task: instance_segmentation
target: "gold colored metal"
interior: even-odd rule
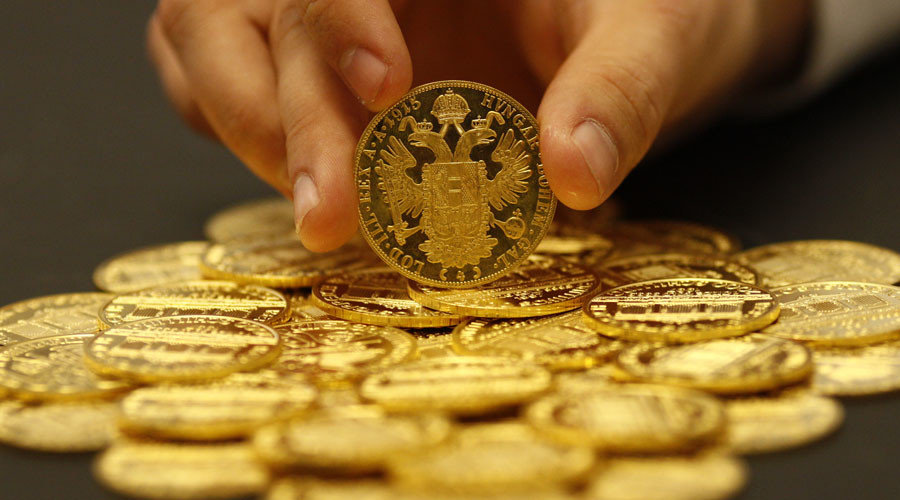
[[[316,284],[312,289],[311,302],[316,306],[330,315],[350,321],[378,325],[414,328],[451,326],[459,323],[463,319],[459,315],[428,309],[410,298],[407,288],[407,280],[393,270],[386,268],[375,268],[348,272],[326,278]]]
[[[281,237],[295,234],[294,211],[291,201],[279,196],[250,201],[229,207],[212,216],[206,223],[204,227],[204,232],[207,238],[215,243],[222,243],[236,239],[262,239],[274,237]]]
[[[97,373],[143,382],[174,381],[189,381],[220,378],[234,372],[250,370],[266,364],[279,355],[280,337],[271,327],[252,321],[233,317],[192,315],[155,318],[123,324],[103,331],[85,342],[84,358],[90,368]]]
[[[355,163],[360,228],[366,240],[384,262],[408,278],[424,284],[446,288],[466,288],[496,280],[521,263],[538,245],[552,221],[556,204],[540,161],[537,123],[533,116],[510,96],[484,85],[462,81],[439,81],[414,88],[391,107],[376,115],[363,133],[356,150]]]
[[[613,250],[613,242],[598,234],[564,235],[547,234],[536,248],[535,253],[543,255],[552,255],[576,262],[590,267],[599,262]]]
[[[452,335],[452,328],[429,328],[427,329],[407,329],[407,332],[415,337],[417,344],[417,358],[420,359],[444,357],[454,357],[458,355],[453,348]]]
[[[558,258],[536,255],[532,255],[520,266],[502,278],[477,288],[461,290],[437,288],[409,281],[409,293],[412,298],[426,307],[452,313],[480,317],[511,318],[542,316],[577,309],[597,290],[599,282],[595,274],[581,265]]]
[[[593,451],[583,445],[561,445],[545,440],[526,424],[514,421],[474,425],[461,429],[453,439],[442,445],[410,454],[396,457],[388,462],[391,478],[405,488],[422,491],[442,491],[487,493],[531,492],[534,498],[543,498],[539,492],[544,488],[570,484],[582,478],[595,462]]]
[[[619,385],[599,384],[592,390],[555,393],[541,398],[526,409],[525,418],[540,431],[562,442],[593,446],[599,449],[622,453],[662,453],[690,451],[709,443],[717,437],[725,425],[724,409],[715,398],[698,391],[673,387],[636,384]]]
[[[738,261],[756,270],[760,277],[761,286],[772,288],[808,282],[831,281],[850,281],[876,283],[889,285],[900,281],[900,254],[888,249],[860,242],[833,240],[803,240],[766,245],[749,249],[735,256]]]
[[[451,423],[446,417],[430,414],[403,416],[388,416],[382,409],[372,406],[351,406],[323,411],[306,417],[270,425],[259,430],[254,436],[253,443],[257,454],[270,465],[279,468],[295,468],[310,469],[329,473],[362,474],[381,471],[389,458],[400,453],[407,453],[435,445],[446,439],[451,430]]]
[[[324,319],[335,319],[311,303],[309,299],[309,295],[305,292],[297,291],[288,294],[291,312],[291,321],[298,321]]]
[[[184,281],[202,279],[198,266],[202,255],[210,244],[204,241],[186,241],[143,248],[114,256],[100,264],[93,273],[93,281],[99,289],[114,293],[125,293],[138,291],[146,288]]]
[[[308,476],[286,476],[275,481],[270,487],[264,500],[446,500],[574,500],[573,496],[562,488],[553,488],[549,486],[543,486],[536,490],[495,493],[489,492],[476,492],[456,493],[451,491],[411,490],[395,486],[384,480],[372,479],[327,479]]]
[[[815,282],[777,288],[771,292],[781,306],[781,313],[777,322],[767,327],[763,333],[813,344],[841,346],[871,344],[900,337],[900,287],[868,283],[842,282]]]
[[[774,452],[802,446],[829,435],[840,427],[844,417],[843,407],[835,399],[804,393],[776,397],[758,397],[733,399],[725,401],[725,407],[728,425],[723,444],[727,451],[739,454],[750,454]]]
[[[725,257],[709,254],[694,254],[664,253],[622,257],[602,262],[597,273],[605,289],[642,281],[676,278],[696,278],[717,279],[742,282],[752,285],[756,284],[757,276],[753,270]]]
[[[432,358],[401,365],[369,376],[362,383],[359,390],[362,397],[393,411],[444,411],[449,413],[469,415],[484,414],[528,401],[548,389],[551,381],[550,373],[536,364],[509,359],[482,357],[461,357]]]
[[[68,334],[97,332],[97,317],[99,309],[113,297],[109,293],[72,293],[46,296],[23,300],[0,308],[0,346],[31,339]]]
[[[900,390],[900,341],[893,341],[871,346],[852,348],[816,348],[813,352],[813,360],[815,367],[811,385],[813,391],[819,394],[833,396],[858,396],[885,393]]]
[[[315,253],[304,248],[296,235],[289,235],[281,238],[251,239],[234,240],[210,246],[200,261],[200,268],[204,277],[212,279],[221,279],[246,284],[284,288],[307,287],[324,277],[354,269],[377,262],[366,247],[349,244],[334,251],[323,253]]]
[[[573,369],[584,369],[613,356],[622,348],[623,343],[600,335],[585,325],[580,311],[576,310],[557,315],[534,318],[505,320],[472,318],[457,326],[453,334],[453,348],[460,354],[516,358],[540,364],[552,370]]]
[[[676,343],[737,336],[760,329],[776,320],[780,308],[769,292],[748,284],[722,280],[698,278],[674,278],[633,283],[607,290],[595,296],[582,307],[588,324],[604,335],[635,341]]]
[[[241,285],[226,281],[190,281],[150,288],[136,292],[117,295],[101,308],[99,315],[102,328],[145,319],[187,315],[205,315],[240,318],[268,324],[276,324],[289,318],[290,311],[286,297],[275,290],[253,285]]]
[[[96,451],[103,449],[111,442],[116,432],[116,419],[119,413],[118,403],[113,401],[102,401],[51,403],[33,405],[12,401],[2,401],[0,405],[0,442],[20,448],[45,452],[76,453]]]
[[[565,371],[554,374],[553,387],[557,392],[589,392],[594,390],[598,386],[602,387],[608,385],[618,385],[624,377],[614,362],[609,362],[585,370],[575,371]]]
[[[583,500],[723,500],[734,496],[747,484],[748,468],[742,460],[732,456],[713,453],[702,453],[696,455],[661,457],[622,457],[610,459],[605,467],[599,471],[587,487]]]
[[[87,369],[83,360],[84,344],[93,338],[93,334],[70,334],[28,340],[8,345],[0,350],[0,388],[10,392],[17,398],[25,400],[79,400],[89,398],[106,398],[128,389],[127,385],[117,380],[104,379],[92,373]]]
[[[811,352],[804,346],[792,341],[759,334],[752,334],[743,337],[672,346],[637,345],[622,351],[617,359],[619,367],[628,377],[648,382],[690,387],[720,394],[744,394],[776,389],[802,380],[809,376],[813,369]]]
[[[740,242],[733,236],[715,228],[695,223],[679,221],[649,220],[618,222],[602,234],[612,240],[614,247],[612,256],[619,257],[675,252],[693,254],[729,254],[740,250]]]
[[[134,497],[163,500],[226,499],[255,495],[264,492],[271,476],[266,468],[255,456],[251,447],[244,443],[212,444],[184,444],[122,440],[116,442],[96,459],[93,469],[95,478],[108,488],[120,494]]]

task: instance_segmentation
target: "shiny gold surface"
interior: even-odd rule
[[[533,116],[512,98],[495,89],[477,83],[461,81],[441,81],[414,88],[391,107],[375,116],[361,136],[355,156],[355,175],[358,192],[358,209],[361,232],[382,260],[408,278],[429,285],[450,288],[470,287],[498,279],[525,259],[541,240],[553,218],[556,202],[544,175],[539,155],[538,126]]]
[[[291,315],[291,321],[299,321],[321,319],[335,319],[310,302],[309,295],[306,291],[295,291],[290,293],[286,294],[290,303]]]
[[[111,294],[87,292],[52,295],[23,300],[0,308],[0,346],[19,341],[58,335],[96,332],[98,329],[97,320],[99,308],[112,298]]]
[[[100,264],[93,273],[93,281],[99,289],[114,293],[124,293],[176,282],[202,279],[198,266],[202,255],[210,244],[204,241],[186,241],[143,248],[114,256]]]
[[[725,257],[709,254],[663,253],[621,257],[604,261],[600,264],[597,273],[605,289],[642,281],[675,278],[696,278],[717,279],[742,282],[753,285],[757,282],[756,273],[751,269]]]
[[[76,453],[96,451],[103,449],[111,442],[116,433],[116,419],[119,413],[118,403],[114,401],[96,401],[32,404],[4,400],[0,405],[0,443],[20,448],[45,452]]]
[[[614,248],[612,256],[619,257],[674,252],[693,254],[730,254],[740,249],[740,243],[735,237],[715,228],[695,223],[682,221],[649,220],[647,221],[625,221],[616,223],[602,233],[613,242]]]
[[[892,341],[872,346],[852,348],[817,348],[813,351],[814,373],[812,379],[812,390],[818,394],[834,396],[858,396],[885,393],[900,390],[900,341]]]
[[[291,201],[279,196],[249,201],[229,207],[213,215],[206,223],[204,227],[204,233],[208,239],[216,243],[221,243],[236,239],[255,239],[286,236],[295,234],[294,211]]]
[[[417,357],[421,359],[437,357],[448,357],[458,356],[453,348],[452,335],[453,328],[424,328],[422,329],[407,329],[408,332],[415,337],[417,345]]]
[[[541,240],[534,253],[545,255],[552,255],[581,263],[590,267],[602,261],[613,249],[613,243],[599,234],[563,235],[549,234]]]
[[[728,451],[739,454],[768,453],[798,447],[822,438],[835,431],[843,423],[844,413],[841,404],[834,399],[805,393],[774,397],[739,398],[726,401],[725,408],[728,421],[728,427],[722,444]]]
[[[736,336],[757,330],[773,322],[778,316],[779,306],[769,292],[748,284],[714,279],[694,278],[673,278],[634,283],[607,290],[594,297],[583,306],[586,322],[602,334],[633,341],[677,343]]]

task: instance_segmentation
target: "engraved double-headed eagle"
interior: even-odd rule
[[[516,202],[529,188],[528,180],[532,175],[531,157],[523,140],[516,140],[512,127],[503,133],[490,156],[491,160],[500,164],[500,170],[489,180],[485,161],[473,161],[470,156],[474,147],[489,144],[497,138],[497,132],[490,128],[493,123],[506,124],[503,116],[495,111],[489,111],[486,117],[473,119],[469,131],[461,125],[470,111],[466,99],[449,89],[435,100],[431,113],[441,125],[440,132],[434,132],[432,123],[426,119],[418,123],[409,115],[399,122],[399,131],[411,130],[407,138],[410,145],[431,150],[435,160],[421,167],[421,182],[417,182],[407,171],[418,166],[418,161],[402,142],[394,136],[389,136],[387,147],[381,151],[374,170],[380,177],[378,184],[390,207],[392,222],[387,228],[402,246],[412,234],[423,231],[428,238],[417,246],[426,254],[428,262],[459,268],[467,264],[476,265],[482,258],[489,257],[499,241],[488,233],[492,227],[499,227],[508,238],[519,239],[527,227],[518,208],[505,220],[497,219],[495,213]],[[453,151],[445,138],[451,127],[460,135]],[[419,218],[418,225],[410,226],[403,215]]]

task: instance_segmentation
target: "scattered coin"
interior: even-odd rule
[[[21,301],[0,308],[0,346],[19,341],[52,336],[79,333],[98,332],[97,318],[99,309],[113,297],[109,294],[88,292],[53,295],[34,298]]]
[[[211,217],[204,226],[204,232],[208,239],[216,243],[221,243],[236,239],[258,239],[283,236],[295,234],[294,213],[292,202],[282,197],[273,197],[242,203],[225,209]]]
[[[857,396],[877,394],[900,390],[900,341],[892,341],[872,346],[852,348],[816,348],[813,352],[814,373],[812,379],[812,390],[819,394],[833,396]]]
[[[592,268],[611,252],[613,248],[613,243],[599,234],[563,235],[548,234],[541,241],[535,250],[536,254],[555,256],[581,263]]]
[[[417,358],[422,359],[440,357],[450,357],[458,355],[453,349],[452,334],[452,329],[429,328],[427,329],[406,329],[416,339],[417,351]]]
[[[625,221],[617,223],[601,234],[612,240],[614,248],[612,256],[617,257],[676,252],[694,254],[730,254],[740,249],[740,243],[735,237],[715,228],[691,222],[654,220],[647,221]]]
[[[742,282],[753,285],[757,280],[756,273],[751,269],[725,257],[709,254],[663,253],[665,254],[651,254],[617,258],[602,262],[597,273],[605,289],[642,281],[675,278],[694,278],[717,279]]]
[[[202,279],[198,266],[202,255],[210,244],[204,241],[187,241],[147,247],[117,255],[101,263],[94,272],[93,281],[99,289],[114,293],[125,293],[176,282]]]
[[[323,319],[335,319],[314,305],[309,300],[309,296],[304,292],[296,291],[288,295],[291,311],[291,321],[297,321]]]
[[[553,386],[556,391],[565,393],[572,392],[589,392],[600,386],[611,384],[615,385],[620,384],[624,376],[619,373],[620,370],[614,362],[609,362],[585,370],[577,371],[565,371],[554,374]]]
[[[768,292],[749,284],[715,279],[693,278],[674,278],[640,282],[621,286],[599,293],[586,303],[583,308],[587,323],[604,335],[635,341],[676,343],[737,336],[760,329],[775,321],[779,312],[779,305]]]
[[[356,150],[355,165],[360,228],[366,240],[384,262],[408,278],[428,285],[449,288],[471,287],[498,279],[523,261],[538,246],[553,218],[556,202],[542,169],[538,146],[538,124],[532,115],[511,97],[495,89],[474,82],[442,81],[416,87],[393,105],[375,116],[363,133]]]
[[[548,231],[548,235],[575,236],[587,236],[599,234],[610,227],[620,216],[622,212],[622,206],[614,196],[605,201],[599,206],[590,210],[575,210],[562,205],[558,205],[554,219]]]
[[[573,500],[577,498],[560,488],[553,488],[545,485],[538,490],[503,492],[472,492],[458,493],[450,491],[419,491],[405,489],[391,485],[386,481],[374,479],[336,479],[327,480],[306,476],[288,476],[276,480],[269,488],[264,500],[439,500]]]
[[[3,400],[0,404],[0,442],[15,447],[38,451],[72,453],[97,451],[106,447],[112,440],[116,433],[116,420],[119,414],[118,403],[114,401],[85,401],[58,403],[32,404]]]

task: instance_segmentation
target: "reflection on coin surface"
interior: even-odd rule
[[[264,491],[269,479],[269,471],[258,461],[249,445],[242,443],[214,444],[186,444],[128,441],[117,441],[97,458],[93,468],[95,477],[108,488],[123,495],[152,499],[223,499],[253,495]]]
[[[410,298],[407,288],[407,280],[393,270],[384,268],[353,271],[329,277],[319,282],[313,287],[311,301],[322,310],[333,316],[347,320],[379,325],[420,328],[425,327],[437,327],[455,325],[463,319],[457,315],[426,308]]]
[[[814,373],[812,379],[812,390],[818,394],[834,396],[857,396],[884,393],[900,390],[900,341],[892,341],[872,346],[853,348],[817,348],[813,351]]]
[[[733,497],[744,487],[748,477],[747,466],[739,459],[732,456],[710,453],[696,455],[664,457],[634,457],[610,459],[606,467],[599,471],[587,488],[584,500],[722,500]]]
[[[673,278],[696,278],[719,279],[754,284],[757,280],[756,273],[749,268],[727,258],[709,254],[691,254],[665,253],[663,254],[652,254],[618,258],[602,262],[597,273],[605,289],[642,281]]]
[[[112,298],[111,294],[90,292],[53,295],[34,298],[10,304],[0,308],[0,346],[19,341],[58,335],[94,332],[98,330],[97,318],[99,309]]]
[[[397,366],[366,378],[360,387],[360,395],[390,410],[403,411],[443,411],[459,414],[480,414],[525,402],[546,390],[550,386],[551,377],[548,371],[534,364],[505,358],[473,357],[432,358]]]
[[[281,197],[271,197],[247,202],[226,208],[213,216],[207,221],[204,227],[204,232],[207,238],[216,243],[220,243],[239,238],[254,239],[285,236],[291,234],[295,234],[294,211],[291,201]]]
[[[26,449],[48,452],[66,452],[70,453],[95,451],[105,448],[113,439],[116,429],[116,422],[119,412],[118,403],[114,401],[103,401],[48,403],[33,405],[10,401],[2,401],[0,405],[0,442],[8,445]]]
[[[841,404],[834,399],[808,394],[801,393],[794,395],[788,395],[777,397],[761,397],[733,399],[725,401],[725,407],[728,425],[723,444],[727,451],[740,454],[765,453],[798,447],[821,438],[835,431],[842,423],[844,414]]]
[[[535,250],[553,219],[556,203],[541,165],[538,141],[538,126],[533,116],[512,98],[495,89],[472,82],[441,81],[414,88],[391,107],[376,115],[363,133],[356,150],[355,165],[360,229],[366,240],[384,262],[411,280],[445,288],[463,288],[493,281],[515,267]]]
[[[453,350],[452,333],[452,328],[426,328],[421,329],[406,329],[416,339],[417,349],[417,358],[422,359],[426,358],[455,356],[458,354]]]
[[[529,406],[525,418],[540,431],[562,442],[591,445],[600,449],[624,453],[659,453],[692,450],[708,442],[717,436],[725,424],[722,406],[716,399],[699,391],[663,386],[629,384],[625,385],[597,385],[594,390],[565,392],[548,395]]]
[[[612,255],[617,257],[674,252],[710,254],[730,254],[740,249],[740,243],[732,236],[718,229],[691,222],[654,220],[648,221],[627,221],[615,223],[609,230],[603,232],[604,236],[612,240],[614,247]]]
[[[240,283],[285,288],[304,287],[309,286],[325,276],[360,267],[374,260],[368,250],[361,246],[348,245],[327,253],[315,253],[304,248],[296,235],[289,235],[282,238],[232,240],[228,242],[212,245],[201,259],[200,268],[205,277],[232,281]]]
[[[282,337],[283,347],[280,357],[268,368],[280,373],[299,373],[307,375],[317,382],[326,384],[348,382],[374,371],[409,359],[415,355],[415,339],[398,328],[351,323],[341,320],[310,320],[292,322],[277,328]]]
[[[454,349],[460,354],[518,358],[543,365],[550,369],[586,368],[617,353],[623,342],[601,336],[585,325],[580,310],[555,315],[536,318],[516,319],[491,319],[471,318],[454,329],[453,339]]]
[[[607,290],[593,297],[583,308],[587,323],[604,335],[635,341],[677,343],[736,336],[751,332],[770,324],[778,317],[779,305],[767,291],[748,284],[714,279],[692,278],[673,278],[634,283]]]
[[[18,398],[33,400],[81,399],[96,397],[109,397],[129,387],[119,381],[102,378],[90,372],[85,365],[83,358],[84,344],[93,338],[93,334],[71,334],[41,338],[10,344],[0,350],[0,389],[8,390]]]
[[[672,346],[637,345],[622,351],[617,359],[620,368],[630,377],[649,382],[684,386],[724,394],[751,393],[774,389],[802,380],[812,372],[812,361],[810,352],[805,346],[792,341],[759,334],[751,334],[743,337]]]
[[[280,346],[279,336],[271,327],[249,320],[220,316],[174,316],[127,323],[105,330],[85,343],[84,356],[90,368],[98,373],[139,381],[187,381],[222,377],[237,371],[249,370],[264,365],[278,355]]]
[[[425,491],[483,492],[532,491],[537,499],[542,497],[534,489],[573,482],[583,476],[594,463],[593,451],[582,445],[566,446],[547,441],[526,424],[513,421],[474,425],[460,430],[454,438],[443,444],[420,452],[396,457],[388,463],[392,479],[407,488]]]
[[[207,315],[240,318],[269,324],[281,322],[289,317],[290,310],[285,296],[271,289],[252,285],[241,285],[226,281],[189,281],[146,289],[141,291],[117,295],[104,305],[99,314],[102,324],[110,326],[150,318],[189,315]]]
[[[867,283],[843,282],[819,282],[792,285],[775,289],[771,292],[782,307],[778,321],[765,329],[765,333],[785,338],[823,345],[854,345],[869,344],[900,337],[900,287]]]
[[[478,500],[573,500],[573,496],[561,488],[543,486],[537,491],[533,490],[505,492],[474,492],[456,493],[451,491],[411,490],[393,486],[385,480],[371,479],[360,479],[328,480],[305,476],[287,476],[277,480],[270,485],[264,500]]]
[[[609,240],[597,234],[569,235],[553,235],[547,234],[536,249],[534,253],[545,255],[553,255],[577,262],[592,267],[612,251],[613,243]]]
[[[375,472],[381,470],[389,457],[399,453],[407,453],[418,449],[435,445],[447,437],[451,429],[450,421],[444,417],[426,414],[403,416],[388,416],[380,408],[372,406],[352,406],[322,411],[305,417],[270,425],[258,431],[253,440],[254,447],[261,458],[271,465],[284,468],[297,467],[328,472],[359,473]]]
[[[207,249],[209,243],[202,241],[186,241],[148,247],[117,255],[101,263],[93,273],[93,280],[96,286],[102,290],[115,293],[123,293],[137,291],[142,289],[176,282],[201,279],[199,267],[200,257]]]
[[[749,249],[735,256],[738,261],[756,270],[759,275],[761,286],[771,288],[809,282],[828,281],[851,281],[890,284],[900,281],[900,254],[888,249],[860,242],[833,240],[804,240],[766,245]]]
[[[409,293],[413,299],[427,307],[452,313],[482,317],[508,318],[541,316],[576,309],[588,299],[597,289],[598,281],[593,272],[578,264],[553,257],[533,255],[509,274],[489,284],[475,288],[463,290],[442,289],[409,281]]]
[[[295,291],[287,295],[289,300],[291,312],[291,321],[298,321],[320,319],[334,319],[310,302],[308,293]]]

